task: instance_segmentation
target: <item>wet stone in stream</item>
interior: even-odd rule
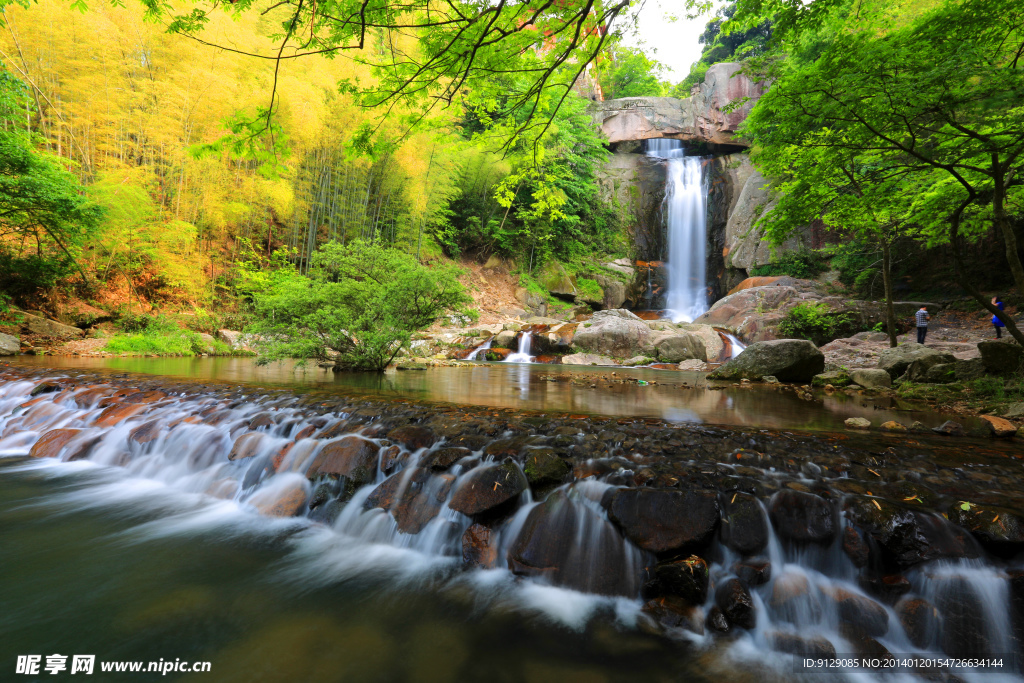
[[[1024,547],[1024,498],[1021,454],[1010,445],[983,445],[966,454],[963,442],[925,433],[899,439],[858,432],[813,435],[662,422],[652,419],[521,413],[491,408],[421,404],[310,391],[297,395],[281,390],[67,372],[60,378],[43,370],[0,369],[1,447],[19,454],[132,468],[145,463],[145,475],[191,492],[227,498],[265,515],[302,517],[363,542],[395,545],[452,561],[456,567],[506,569],[520,580],[635,601],[647,628],[670,637],[738,638],[755,629],[781,653],[904,651],[910,644],[929,652],[972,655],[1015,650],[1024,642],[1024,568],[1017,564]]]

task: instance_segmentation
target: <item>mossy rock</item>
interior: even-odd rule
[[[846,371],[841,370],[832,372],[822,373],[814,376],[812,380],[812,386],[817,387],[823,387],[830,384],[834,387],[845,387],[854,383]]]
[[[527,450],[524,465],[524,472],[531,486],[561,483],[565,476],[570,470],[569,464],[560,458],[554,450],[549,448],[539,448]]]

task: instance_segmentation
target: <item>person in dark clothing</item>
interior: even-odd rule
[[[918,343],[924,345],[930,317],[926,306],[922,306],[915,314],[916,323],[917,329]]]
[[[1002,320],[1001,321],[997,315],[993,315],[992,319],[992,323],[995,329],[997,339],[1000,339],[1003,327],[1005,326]],[[996,306],[1000,311],[1004,311],[1004,304],[997,295],[991,301],[992,305]]]

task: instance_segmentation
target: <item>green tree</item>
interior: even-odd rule
[[[967,278],[963,267],[963,243],[992,229],[1004,242],[1007,265],[1019,292],[1024,294],[1024,268],[1021,264],[1014,223],[1024,198],[1024,180],[1021,176],[1024,135],[1024,9],[1011,0],[947,0],[904,27],[884,33],[877,24],[837,16],[827,44],[815,43],[802,54],[797,50],[786,59],[758,59],[759,76],[774,79],[773,87],[759,100],[747,122],[746,133],[761,150],[759,157],[770,164],[772,155],[788,155],[804,162],[790,172],[795,177],[806,173],[805,188],[824,176],[853,173],[846,191],[863,194],[863,206],[885,206],[877,226],[903,224],[908,212],[932,244],[949,243],[954,257],[954,278],[980,305],[1003,320],[1012,336],[1024,345],[1024,336],[1009,317],[997,309]],[[800,154],[798,147],[818,148],[822,153]]]
[[[287,266],[275,276],[266,280],[267,289],[255,295],[258,322],[249,329],[260,341],[262,363],[289,357],[324,361],[333,360],[338,368],[382,372],[409,342],[413,332],[431,325],[445,314],[472,315],[466,308],[472,301],[458,281],[459,268],[449,265],[427,268],[410,255],[392,248],[356,241],[344,246],[332,241],[315,252],[307,275],[300,275],[293,267]]]
[[[41,288],[52,287],[63,277],[77,270],[84,283],[88,280],[77,260],[83,246],[98,224],[102,211],[82,196],[82,189],[76,178],[63,168],[58,158],[36,149],[34,136],[23,128],[26,114],[32,106],[24,85],[5,70],[0,69],[0,272],[4,289],[10,293],[27,296]]]
[[[599,79],[603,94],[606,99],[643,96],[660,96],[664,94],[665,87],[660,78],[664,69],[662,64],[648,57],[642,49],[622,46],[616,46],[608,53],[608,62],[601,70]]]

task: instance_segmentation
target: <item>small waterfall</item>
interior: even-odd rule
[[[478,354],[491,348],[493,337],[491,337],[481,345],[474,349],[464,360],[472,361],[477,360]]]
[[[527,331],[522,333],[520,336],[517,353],[511,354],[506,358],[504,362],[511,363],[532,363],[535,357],[530,354],[531,350],[532,332]]]
[[[708,187],[701,158],[686,155],[680,140],[666,139],[647,140],[647,155],[667,159],[668,171],[665,200],[668,231],[668,289],[665,306],[674,322],[691,322],[707,311],[706,256],[706,223]]]
[[[727,333],[723,333],[730,343],[730,358],[735,358],[739,356],[746,347],[738,338],[731,334]]]

